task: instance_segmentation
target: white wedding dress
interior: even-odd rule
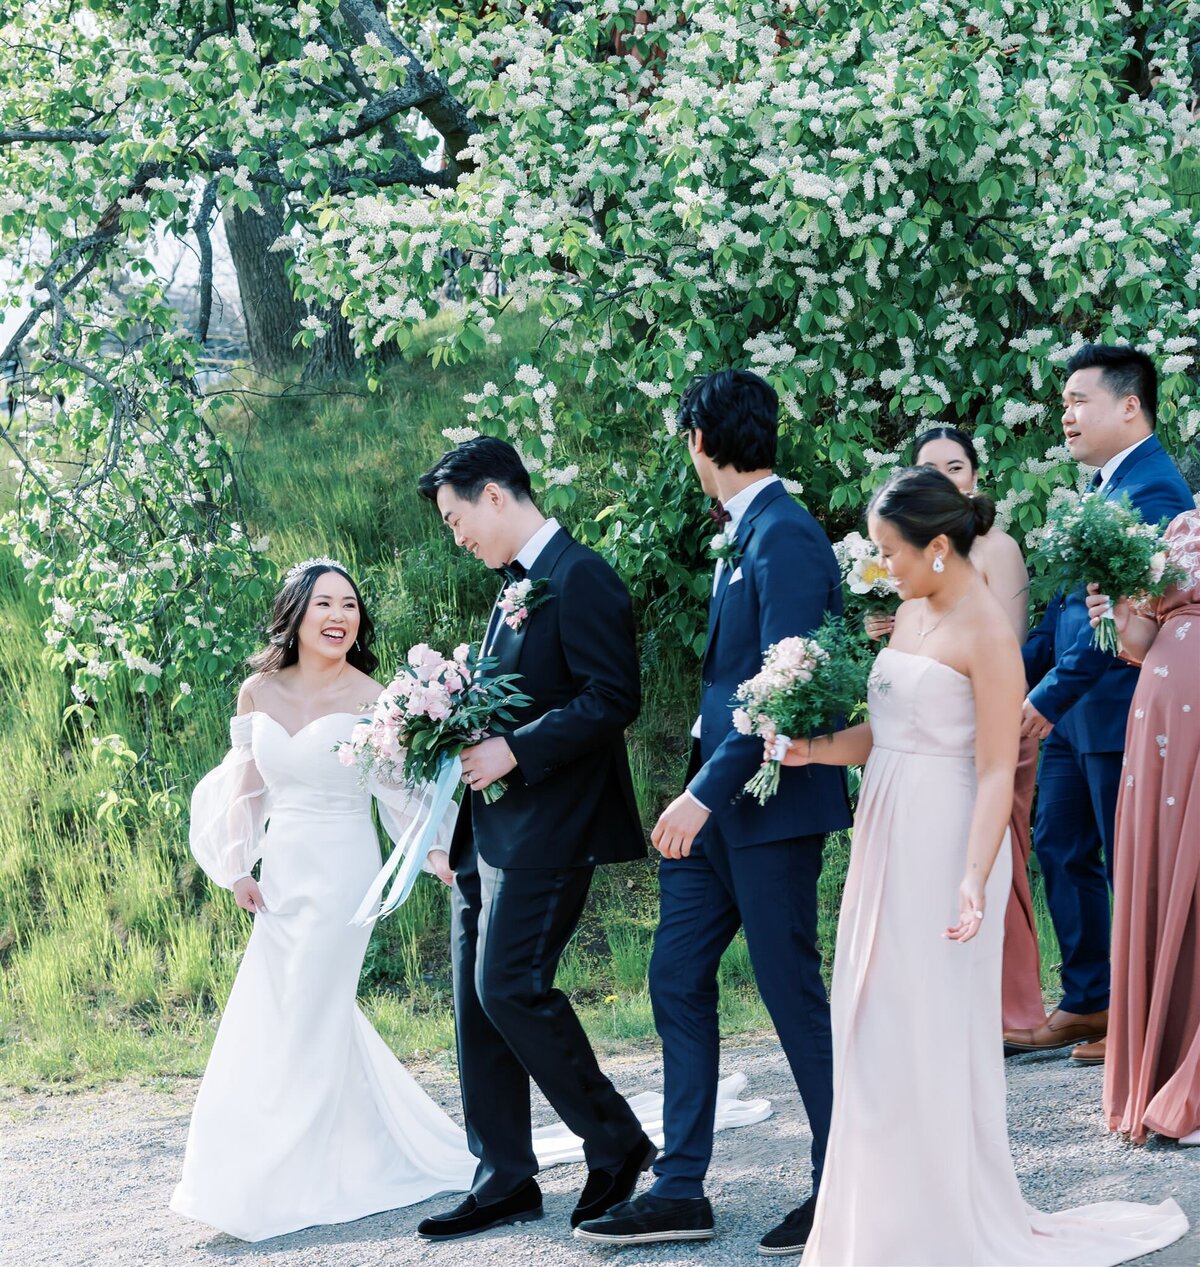
[[[358,1009],[355,992],[370,930],[350,923],[381,864],[371,809],[373,794],[388,833],[396,840],[429,800],[376,782],[364,791],[355,769],[341,766],[332,750],[360,718],[339,712],[315,720],[292,736],[266,713],[255,712],[232,719],[230,754],[198,786],[192,800],[191,847],[210,878],[226,888],[262,860],[260,887],[267,911],[257,915],[194,1106],[181,1179],[170,1208],[249,1242],[315,1225],[348,1221],[470,1187],[476,1166],[463,1131],[418,1086]],[[764,1120],[771,1113],[770,1102],[738,1100],[745,1079],[739,1075],[722,1083],[716,1129]],[[542,1166],[582,1159],[580,1141],[559,1124],[533,1133]],[[648,1132],[661,1143],[661,1095],[645,1093],[629,1101]],[[434,846],[446,848],[455,813],[452,805]]]

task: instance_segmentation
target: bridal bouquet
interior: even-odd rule
[[[879,611],[893,613],[900,601],[893,581],[880,559],[877,546],[858,532],[852,532],[832,547],[841,572],[844,586],[847,591],[846,604],[847,608],[862,608],[864,613]]]
[[[736,695],[739,706],[733,712],[733,725],[740,734],[755,735],[773,744],[779,756],[768,759],[744,787],[763,805],[779,788],[782,756],[791,738],[826,733],[858,710],[865,698],[871,659],[849,636],[843,623],[828,617],[814,636],[786,638],[768,648],[760,672],[739,686]]]
[[[1051,510],[1029,559],[1039,564],[1055,591],[1072,591],[1093,582],[1109,597],[1141,598],[1161,595],[1170,584],[1179,579],[1178,570],[1169,564],[1162,525],[1147,524],[1125,494],[1117,501],[1107,500],[1098,493],[1091,493]],[[1119,648],[1118,635],[1111,609],[1100,621],[1093,635],[1094,646],[1115,655]]]
[[[445,762],[458,756],[462,749],[481,740],[495,721],[513,721],[511,710],[532,702],[515,687],[520,675],[487,675],[495,660],[481,657],[465,643],[456,648],[449,659],[423,642],[410,649],[403,665],[376,701],[371,719],[357,724],[349,739],[334,748],[343,766],[358,766],[364,780],[375,773],[388,782],[415,785],[434,782]],[[494,803],[506,789],[502,779],[482,791],[486,803]]]

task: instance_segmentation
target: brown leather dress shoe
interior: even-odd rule
[[[1105,1060],[1106,1039],[1102,1038],[1094,1042],[1082,1044],[1074,1048],[1071,1053],[1071,1058],[1074,1063],[1081,1065],[1092,1065],[1103,1064]]]
[[[1056,1008],[1041,1026],[1031,1029],[1005,1031],[1003,1037],[1005,1045],[1021,1052],[1053,1050],[1103,1038],[1107,1032],[1108,1009],[1090,1014],[1074,1014]]]

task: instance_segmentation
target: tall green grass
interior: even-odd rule
[[[249,929],[248,918],[198,872],[187,851],[185,815],[145,809],[149,791],[170,791],[177,807],[224,752],[237,683],[208,693],[185,719],[161,720],[152,733],[151,785],[127,788],[139,805],[122,823],[98,818],[96,809],[113,775],[91,759],[92,740],[118,732],[140,749],[144,718],[137,697],[106,700],[90,732],[62,721],[67,687],[42,658],[39,607],[9,553],[0,550],[0,939],[0,1083],[24,1085],[201,1071]],[[358,575],[380,632],[378,651],[385,670],[416,640],[449,646],[478,632],[494,595],[494,578],[455,547],[430,507],[415,495],[415,478],[445,447],[442,428],[463,425],[462,392],[501,382],[537,341],[536,319],[526,314],[503,325],[504,345],[449,375],[419,356],[392,371],[377,395],[301,393],[268,403],[248,392],[223,420],[223,436],[235,455],[254,533],[270,535],[270,553],[283,566],[317,553],[339,557]],[[654,1030],[645,979],[657,916],[656,874],[648,861],[598,871],[583,922],[558,975],[601,1044],[649,1038]],[[360,990],[367,1013],[400,1055],[446,1051],[453,1045],[445,888],[423,877],[406,906],[378,925],[367,950]],[[645,824],[679,791],[696,693],[697,663],[664,643],[646,642],[643,713],[630,735],[635,786]],[[744,943],[739,935],[721,965],[724,1032],[766,1026]],[[820,891],[820,941],[830,963],[849,844],[843,833],[830,840]],[[602,455],[574,452],[586,492],[567,523],[595,514],[603,481]],[[241,611],[232,618],[262,623],[268,613]]]

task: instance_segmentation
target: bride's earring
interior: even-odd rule
[[[289,650],[294,648],[296,639],[293,635],[289,640],[287,645]]]
[[[356,639],[353,645],[353,649],[357,651],[361,650],[360,643],[358,639]]]
[[[936,573],[940,574],[944,572],[945,566],[941,556],[935,556],[932,563],[932,570]]]

